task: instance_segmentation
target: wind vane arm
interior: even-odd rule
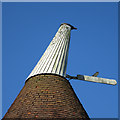
[[[116,85],[117,84],[116,80],[112,79],[109,79],[97,77],[84,75],[77,75],[76,77],[74,76],[66,75],[66,78],[72,79],[76,79],[86,81],[100,83],[112,85]]]

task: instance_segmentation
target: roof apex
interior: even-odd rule
[[[66,24],[64,25],[69,25],[71,27],[71,31],[73,29],[78,29],[76,28],[70,24],[66,23],[63,23],[59,26]]]

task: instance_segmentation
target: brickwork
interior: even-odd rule
[[[47,74],[49,75],[37,75],[28,79],[25,84],[23,88],[11,106],[8,111],[5,115],[4,118],[26,118],[39,119],[58,118],[76,118],[84,120],[89,119],[89,118],[86,112],[82,106],[76,95],[73,90],[69,82],[69,81],[62,77],[57,75],[51,75]]]

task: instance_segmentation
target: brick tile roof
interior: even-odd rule
[[[32,77],[27,80],[23,88],[11,106],[6,114],[5,113],[4,119],[7,118],[23,118],[42,119],[61,119],[65,118],[78,119],[89,119],[88,115],[87,114],[79,100],[76,95],[72,87],[67,79],[58,75],[47,74],[45,75],[37,75]]]

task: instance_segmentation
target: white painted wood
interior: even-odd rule
[[[83,75],[77,75],[77,79],[91,82],[104,83],[105,84],[116,85],[117,84],[116,80],[112,79],[109,79],[97,77]]]
[[[38,62],[37,64],[30,74],[27,79],[32,76],[39,74],[46,73],[51,73],[60,75],[66,77],[66,73],[67,61],[69,45],[70,39],[70,35],[71,29],[75,29],[73,28],[68,24],[61,24],[61,25],[55,36],[51,42],[41,58]]]

